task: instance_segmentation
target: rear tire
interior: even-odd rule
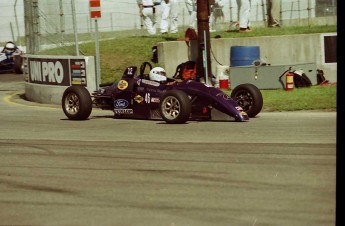
[[[187,94],[184,92],[180,90],[170,90],[165,93],[162,97],[160,102],[159,109],[161,116],[166,123],[171,124],[181,124],[185,123],[189,119],[191,111],[191,104]]]
[[[14,70],[16,74],[23,74],[23,58],[21,56],[17,55],[13,57],[14,65]]]
[[[62,108],[65,115],[71,120],[85,120],[90,116],[92,109],[92,100],[89,92],[85,87],[81,86],[69,86],[64,92],[62,98]]]
[[[231,94],[231,98],[232,98],[236,101],[238,105],[242,107],[244,111],[248,114],[248,116],[252,118],[259,114],[262,109],[263,105],[263,98],[261,92],[255,85],[246,83],[248,84],[242,84],[234,88]]]

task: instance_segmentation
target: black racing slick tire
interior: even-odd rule
[[[17,55],[13,57],[14,65],[14,70],[16,74],[23,74],[23,58],[21,56]]]
[[[159,107],[159,111],[164,121],[169,124],[182,124],[187,122],[190,116],[191,112],[191,103],[187,94],[184,92],[180,90],[171,90],[169,91],[168,91],[162,96]]]
[[[243,84],[239,85],[232,90],[231,94],[231,98],[235,100],[239,106],[241,106],[250,118],[254,118],[255,116],[261,112],[263,105],[263,99],[261,91],[254,85],[253,84],[245,83],[247,84]]]
[[[71,120],[86,120],[90,116],[92,109],[92,100],[89,91],[83,86],[69,86],[64,92],[62,98],[62,108],[65,115]]]

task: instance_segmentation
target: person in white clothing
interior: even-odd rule
[[[161,18],[160,30],[162,34],[165,34],[169,32],[169,27],[170,29],[170,33],[177,33],[178,31],[178,17],[179,9],[177,0],[163,0],[161,4],[162,13]]]
[[[155,35],[156,33],[156,25],[155,8],[153,0],[137,0],[137,3],[139,7],[139,14],[143,19],[144,24],[147,30],[150,35]]]
[[[197,7],[196,0],[185,0],[186,7],[190,17],[189,20],[189,28],[191,28],[196,29],[197,19]]]
[[[240,0],[239,23],[239,32],[249,32],[251,31],[250,24],[250,20],[251,4],[251,0]]]

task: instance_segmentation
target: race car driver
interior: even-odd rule
[[[6,43],[2,51],[0,52],[2,53],[6,53],[10,54],[15,52],[18,51],[16,52],[21,52],[17,46],[11,41],[10,41]]]
[[[10,42],[7,42],[3,48],[2,52],[1,50],[0,59],[0,64],[5,60],[9,59],[13,54],[14,53],[21,53],[21,51],[13,42],[9,41]]]

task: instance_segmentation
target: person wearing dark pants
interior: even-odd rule
[[[270,27],[280,27],[280,1],[282,0],[267,0],[267,26]]]

